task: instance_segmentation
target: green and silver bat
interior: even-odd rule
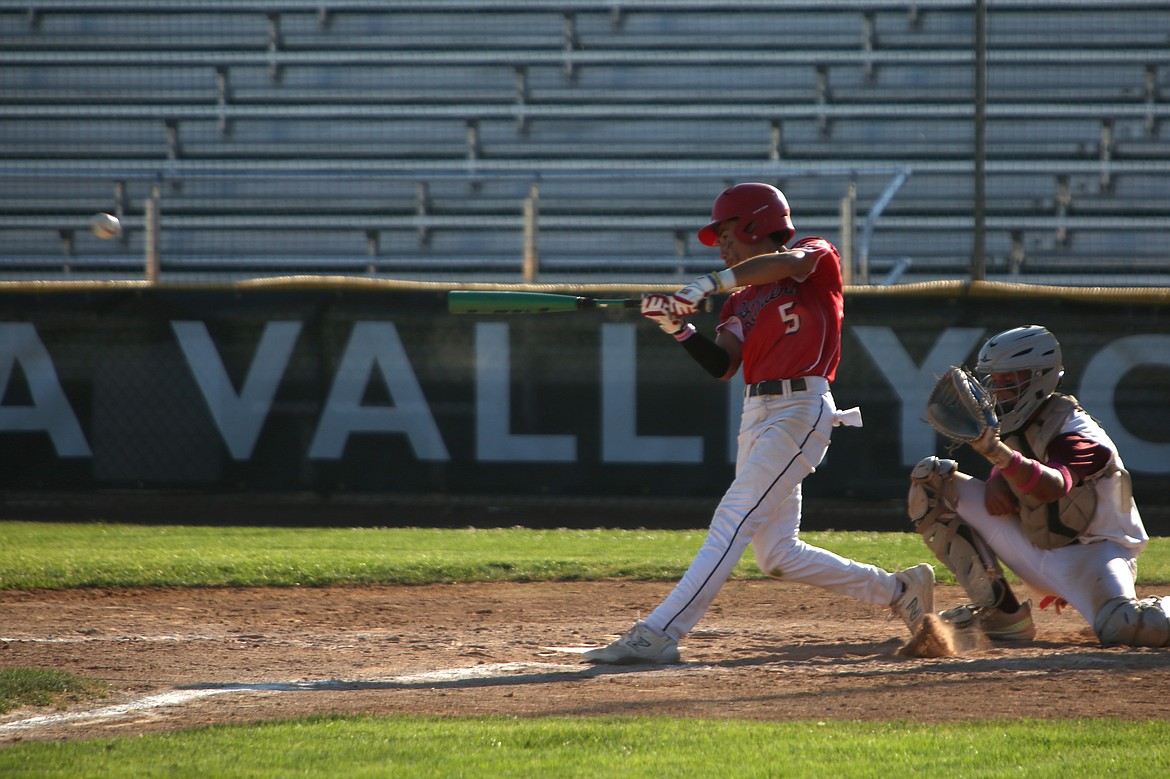
[[[567,294],[509,291],[475,291],[456,290],[448,292],[448,311],[455,314],[513,314],[566,312],[602,308],[640,308],[641,298],[623,299],[599,299]]]

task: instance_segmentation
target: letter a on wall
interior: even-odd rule
[[[44,431],[49,435],[59,457],[91,457],[92,453],[78,420],[62,388],[54,364],[33,323],[0,323],[0,399],[8,391],[15,366],[19,364],[27,382],[31,405],[0,405],[0,434],[16,431]]]

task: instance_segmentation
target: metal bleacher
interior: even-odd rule
[[[792,198],[798,230],[841,242],[841,199],[853,196],[865,280],[902,282],[967,276],[972,248],[975,54],[973,3],[954,0],[790,0],[702,3],[692,0],[465,1],[193,0],[0,0],[0,278],[120,278],[142,275],[144,203],[158,197],[163,278],[171,281],[294,273],[339,273],[412,278],[521,281],[525,202],[537,184],[541,281],[664,281],[710,268],[716,257],[693,236],[718,188],[745,178],[777,182]],[[1052,283],[1167,284],[1170,224],[1170,3],[1135,0],[988,0],[986,230],[988,278]],[[90,213],[117,211],[128,228],[120,241],[99,241],[85,229]]]

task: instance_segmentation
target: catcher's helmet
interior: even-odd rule
[[[751,243],[773,233],[783,232],[787,235],[781,243],[786,244],[795,234],[788,203],[783,193],[775,187],[764,183],[741,183],[723,191],[716,199],[712,207],[711,222],[699,230],[698,235],[701,242],[709,246],[715,246],[719,244],[718,231],[720,223],[732,219],[739,219],[734,231],[737,237]]]
[[[1005,434],[1013,432],[1023,426],[1040,406],[1056,389],[1064,373],[1060,345],[1053,334],[1040,325],[1029,325],[1008,330],[990,338],[979,351],[976,372],[980,379],[995,394],[1001,433]],[[1005,386],[992,378],[994,374],[1021,373],[1020,381]],[[1015,390],[1010,397],[1005,394],[1009,390]]]

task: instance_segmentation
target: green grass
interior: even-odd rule
[[[399,779],[461,777],[517,778],[642,776],[704,778],[766,777],[855,779],[864,777],[925,776],[1048,779],[1119,776],[1134,779],[1162,777],[1170,760],[1170,722],[1124,722],[1112,720],[983,722],[921,725],[893,722],[760,722],[750,721],[592,718],[588,719],[420,718],[356,716],[320,718],[246,726],[224,726],[133,739],[24,744],[0,750],[0,775],[7,777],[253,777],[395,777]]]
[[[703,531],[614,530],[448,529],[392,528],[349,529],[169,526],[91,523],[4,522],[0,527],[0,589],[153,586],[317,586],[350,583],[424,584],[463,581],[565,581],[610,578],[669,580],[680,578],[704,539]],[[933,559],[918,535],[911,533],[864,533],[827,531],[802,534],[805,541],[890,570]],[[1170,584],[1170,539],[1153,539],[1138,568],[1141,583]],[[737,577],[762,577],[749,550],[735,571]],[[947,570],[936,565],[940,583],[954,583]]]
[[[606,777],[636,775],[667,777],[887,777],[892,776],[1019,777],[1123,776],[1129,779],[1164,776],[1170,761],[1170,723],[1103,720],[1008,721],[938,724],[644,719],[560,719],[336,717],[217,727],[126,739],[14,744],[0,749],[1,777],[529,777]],[[229,528],[78,523],[4,522],[0,527],[0,589],[149,586],[281,586],[379,582],[409,584],[461,581],[547,581],[607,578],[678,579],[704,539],[702,531],[346,529]],[[891,570],[931,559],[919,537],[911,533],[809,532],[804,540]],[[26,705],[54,705],[103,693],[103,683],[29,668],[0,671],[0,711]],[[1170,584],[1170,539],[1153,539],[1138,568],[1141,583]],[[749,553],[736,569],[736,577],[761,577]],[[936,565],[940,581],[954,583],[948,572]]]
[[[63,706],[69,702],[100,697],[107,695],[108,685],[98,680],[82,678],[66,673],[52,670],[21,668],[0,669],[0,713],[6,713],[22,706]]]

